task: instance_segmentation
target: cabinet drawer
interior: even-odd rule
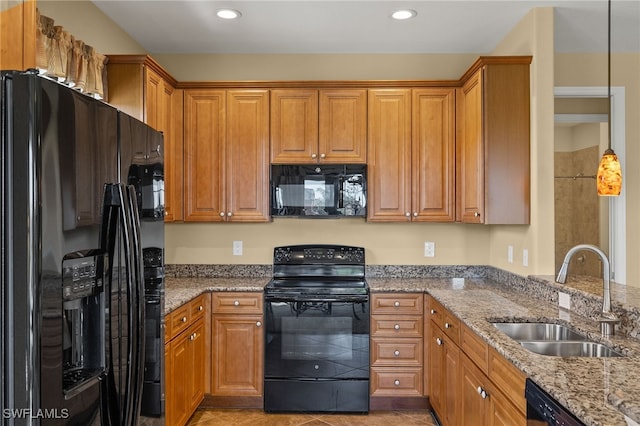
[[[403,293],[373,293],[371,300],[371,310],[372,314],[390,314],[413,315],[422,315],[423,311],[423,294]]]
[[[401,316],[379,315],[371,315],[371,337],[423,337],[423,321],[422,317],[414,316]]]
[[[423,372],[423,368],[404,368],[382,367],[373,367],[371,370],[371,396],[422,396]]]
[[[525,392],[525,387],[526,375],[501,355],[495,349],[489,348],[489,377],[494,383],[521,412],[526,414],[526,400],[524,396]]]
[[[229,313],[252,314],[263,314],[263,293],[237,292],[221,292],[212,294],[212,313]]]
[[[371,341],[371,366],[406,366],[421,367],[423,364],[423,339],[417,338],[403,338],[399,339],[387,338],[373,338]]]
[[[170,313],[167,319],[167,324],[166,324],[168,332],[167,341],[176,336],[186,329],[189,325],[190,315],[190,307],[189,302],[181,306]]]
[[[206,308],[206,302],[207,296],[206,294],[202,294],[190,302],[190,322],[194,322],[198,319],[204,316]]]
[[[452,340],[457,344],[459,344],[460,338],[460,320],[452,314],[434,298],[430,298],[429,309],[428,313],[435,324]]]

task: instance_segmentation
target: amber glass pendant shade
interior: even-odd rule
[[[602,156],[598,169],[597,176],[597,191],[599,196],[616,196],[620,195],[622,184],[622,179],[621,166],[616,154],[612,149],[607,149]]]

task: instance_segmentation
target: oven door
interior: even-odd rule
[[[265,379],[345,379],[369,379],[369,305],[368,296],[341,296],[289,297],[266,294],[265,299],[265,319],[266,325],[265,354]]]

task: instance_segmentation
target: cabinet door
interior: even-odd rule
[[[226,184],[224,171],[225,159],[225,140],[226,136],[225,115],[226,92],[219,90],[184,90],[184,165],[185,169],[184,196],[184,221],[224,221],[226,209],[224,205]],[[245,176],[248,181],[253,176]]]
[[[318,155],[318,91],[311,89],[279,89],[271,91],[271,162],[278,164],[316,163]]]
[[[407,89],[375,89],[368,92],[368,127],[369,131],[368,160],[368,172],[369,192],[368,221],[405,221],[410,220],[411,200],[411,91]]]
[[[246,222],[267,222],[270,218],[269,211],[269,90],[232,90],[227,92],[227,154],[225,175],[227,184],[226,199],[226,209],[227,220]]]
[[[444,373],[442,378],[444,384],[443,395],[445,410],[445,424],[450,425],[455,425],[459,424],[460,399],[459,382],[461,352],[456,344],[445,335],[443,337],[443,355]]]
[[[189,373],[190,385],[188,394],[190,398],[189,400],[190,414],[197,408],[204,398],[205,376],[205,358],[206,354],[205,341],[205,328],[203,319],[200,319],[189,329],[189,348],[190,352]]]
[[[35,38],[37,29],[36,20],[36,0],[23,0],[21,1],[4,1],[0,2],[0,42],[0,59],[1,69],[5,70],[27,70],[36,66],[36,42]]]
[[[412,221],[427,221],[450,222],[454,221],[454,190],[455,186],[454,171],[455,147],[455,89],[448,88],[413,89],[412,99]]]
[[[165,180],[164,184],[165,196],[165,222],[179,221],[183,221],[183,151],[184,147],[183,142],[183,91],[180,89],[175,90],[170,86],[165,83],[163,94],[164,100],[162,104],[166,110],[163,114],[164,119],[168,121],[164,130],[164,166]]]
[[[261,324],[263,320],[261,315],[213,315],[212,356],[212,394],[218,396],[263,396],[263,343],[264,339]]]
[[[171,352],[171,343],[167,340],[166,340],[164,357],[165,355],[165,417],[167,426],[175,424],[175,416],[176,409],[174,408],[175,396],[173,374],[173,360]]]
[[[482,124],[483,111],[482,96],[482,69],[466,82],[460,91],[461,97],[461,112],[459,116],[461,120],[460,157],[460,164],[461,176],[460,185],[461,221],[468,223],[484,223],[484,159]]]
[[[162,114],[164,109],[162,104],[165,100],[163,96],[164,88],[164,81],[161,76],[148,67],[145,67],[144,73],[145,77],[145,89],[144,96],[145,100],[144,117],[144,122],[158,131],[166,132],[166,120],[163,120]]]
[[[366,163],[367,159],[366,153],[367,149],[367,91],[364,89],[320,90],[319,99],[319,143],[318,154],[320,163],[332,163],[345,164]]]
[[[171,343],[169,358],[170,358],[171,369],[169,382],[171,383],[171,401],[167,396],[167,423],[173,425],[181,425],[185,424],[191,414],[190,407],[191,400],[189,394],[190,391],[188,378],[192,371],[190,363],[190,352],[189,348],[190,344],[189,337],[189,333],[185,332],[174,339]],[[167,390],[169,388],[167,383]]]
[[[489,425],[489,418],[490,405],[489,398],[494,398],[488,386],[488,380],[482,371],[477,368],[464,354],[461,358],[460,388],[458,395],[461,401],[462,406],[460,411],[461,417],[461,424],[471,426],[477,425],[482,426]]]
[[[429,402],[442,422],[446,420],[443,390],[444,388],[444,362],[443,341],[442,332],[432,323],[427,325],[428,330],[427,339],[427,377]]]

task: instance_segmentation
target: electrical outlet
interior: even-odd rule
[[[243,242],[241,241],[233,241],[233,255],[236,256],[242,256],[243,254]]]
[[[508,263],[513,263],[514,249],[515,248],[511,245],[509,245],[508,248],[507,259]]]
[[[424,245],[424,256],[427,257],[435,257],[435,243],[433,242],[425,242]]]
[[[523,266],[527,267],[528,265],[528,249],[523,249],[522,254],[522,262]]]

